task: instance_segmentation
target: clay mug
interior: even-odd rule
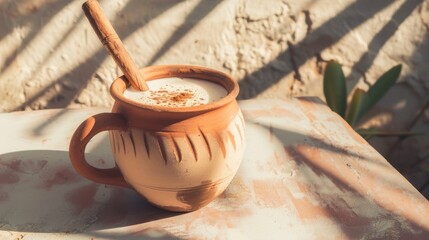
[[[196,210],[206,205],[221,194],[230,183],[238,169],[244,152],[244,121],[236,99],[239,91],[238,84],[229,76],[221,72],[204,67],[183,65],[167,65],[165,66],[150,66],[140,70],[149,81],[167,77],[179,77],[200,79],[214,82],[223,86],[229,92],[225,97],[215,102],[204,105],[180,108],[147,105],[132,101],[124,97],[123,93],[129,85],[123,76],[115,80],[111,85],[110,92],[115,101],[111,113],[103,113],[92,116],[83,122],[76,130],[71,140],[69,151],[71,163],[78,173],[92,181],[99,183],[124,187],[132,188],[143,196],[151,203],[166,210],[183,212]],[[109,131],[110,144],[116,166],[110,169],[101,169],[91,166],[85,159],[85,147],[92,137],[102,131]]]

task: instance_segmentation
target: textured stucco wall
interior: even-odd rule
[[[357,86],[365,88],[390,67],[399,63],[404,64],[400,81],[378,106],[374,113],[382,113],[374,121],[395,130],[403,130],[408,126],[428,98],[429,86],[429,0],[361,0],[357,1],[329,0],[312,1],[274,0],[179,1],[175,0],[128,0],[100,1],[105,12],[117,30],[138,66],[179,63],[204,65],[231,73],[240,83],[241,91],[240,98],[265,97],[283,98],[301,95],[316,95],[322,97],[322,74],[326,60],[336,59],[343,64],[350,90]],[[20,1],[0,0],[0,111],[65,107],[110,106],[112,101],[108,93],[109,84],[121,73],[99,42],[81,11],[82,0],[76,1],[54,0]],[[419,128],[428,129],[428,114],[417,124]],[[396,139],[392,139],[388,145],[380,145],[379,150],[386,153]],[[417,154],[425,156],[429,151],[424,149]],[[414,146],[423,143],[409,143]]]

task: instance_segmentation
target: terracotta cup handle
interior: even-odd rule
[[[100,169],[92,166],[85,160],[85,149],[88,142],[99,132],[111,130],[124,130],[128,129],[125,118],[121,114],[115,113],[101,113],[88,118],[77,128],[72,137],[69,148],[69,157],[74,168],[83,176],[95,182],[105,184],[118,186],[132,188],[125,180],[120,170],[116,167],[108,169]]]

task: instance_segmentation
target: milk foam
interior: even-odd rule
[[[150,90],[144,91],[137,91],[130,87],[124,91],[124,96],[127,98],[137,102],[149,105],[175,107],[187,107],[208,104],[219,100],[227,95],[226,89],[220,85],[209,81],[189,78],[181,78],[174,77],[170,78],[164,78],[155,80],[147,81],[147,84]]]

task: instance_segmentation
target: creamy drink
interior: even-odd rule
[[[237,82],[226,74],[210,68],[188,65],[162,65],[143,68],[141,72],[147,77],[148,91],[135,91],[126,87],[130,84],[124,76],[120,77],[113,81],[110,92],[115,101],[111,113],[102,113],[94,115],[82,122],[73,135],[70,141],[69,154],[73,167],[83,176],[95,182],[134,189],[151,203],[161,208],[176,212],[187,212],[196,210],[208,204],[222,193],[233,179],[243,157],[246,141],[244,120],[236,99],[239,89]],[[109,169],[95,167],[88,163],[85,157],[85,150],[92,137],[103,131],[109,131],[110,146],[116,165]]]
[[[220,85],[210,81],[188,78],[183,78],[173,77],[171,78],[165,78],[149,81],[146,82],[150,90],[144,91],[137,91],[130,87],[126,89],[123,95],[127,98],[140,103],[150,105],[174,107],[187,107],[208,104],[219,100],[227,95],[226,89]]]

